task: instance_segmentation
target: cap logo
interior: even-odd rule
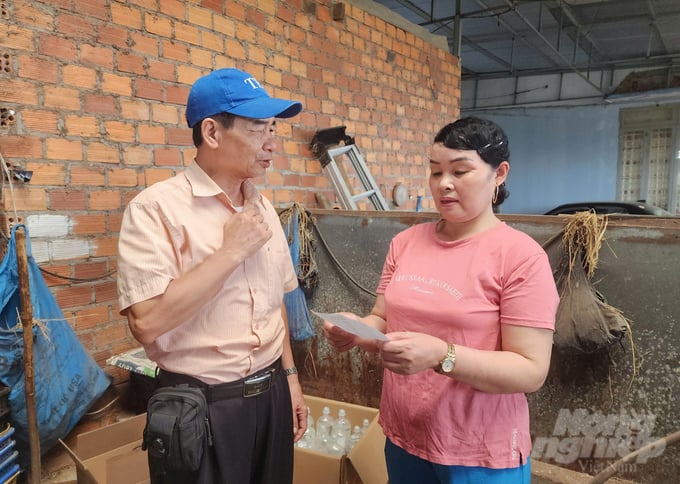
[[[248,84],[252,89],[261,89],[262,87],[258,81],[255,78],[251,77],[244,80],[244,83]]]

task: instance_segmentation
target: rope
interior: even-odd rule
[[[10,191],[12,202],[12,207],[15,218],[18,222],[19,219],[16,207],[15,198],[13,189],[12,176],[7,163],[0,152],[0,162],[7,179]],[[3,179],[2,192],[0,198],[0,202],[4,202],[4,194],[5,176]],[[0,232],[5,240],[9,242],[9,236],[0,230]]]

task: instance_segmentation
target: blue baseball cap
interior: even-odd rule
[[[196,80],[191,89],[188,97],[186,109],[186,119],[190,129],[205,118],[222,113],[228,113],[248,118],[261,119],[273,117],[282,118],[288,118],[297,115],[302,109],[302,104],[298,102],[270,97],[262,86],[254,77],[247,73],[233,68],[224,68],[212,72]]]

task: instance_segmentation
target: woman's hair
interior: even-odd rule
[[[232,127],[234,123],[235,115],[228,113],[222,113],[210,116],[210,117],[218,122],[223,128],[228,129]],[[192,137],[194,146],[198,148],[203,142],[202,134],[201,130],[202,120],[195,124],[192,130]]]
[[[502,161],[509,161],[510,154],[507,136],[501,127],[491,121],[475,117],[465,117],[443,127],[435,136],[434,143],[440,143],[448,148],[458,150],[475,150],[483,160],[494,168],[498,167]],[[510,196],[504,182],[498,188],[498,192],[494,204],[495,206],[499,205]]]

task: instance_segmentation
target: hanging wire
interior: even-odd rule
[[[0,162],[4,174],[0,199],[0,204],[4,207],[5,183],[6,180],[9,187],[12,203],[12,209],[15,220],[19,220],[18,213],[16,207],[16,198],[14,194],[12,179],[12,174],[7,163],[0,152]],[[40,271],[53,277],[78,283],[79,282],[92,282],[110,277],[118,271],[115,270],[109,271],[99,276],[90,278],[78,278],[61,275],[39,267]],[[9,242],[9,234],[6,234],[3,227],[0,233],[5,242]]]
[[[41,267],[39,267],[40,271],[53,277],[74,282],[93,282],[99,280],[104,279],[113,275],[118,271],[116,270],[112,270],[98,276],[90,278],[74,278],[76,277],[65,276],[52,272]]]
[[[376,296],[376,293],[367,289],[354,279],[334,255],[320,230],[316,222],[312,219],[312,224],[322,243],[332,261],[341,272],[356,286],[362,291],[374,297]]]

